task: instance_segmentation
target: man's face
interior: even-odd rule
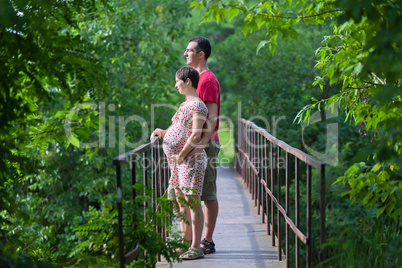
[[[197,66],[197,65],[199,61],[199,54],[196,50],[197,44],[196,42],[190,42],[187,47],[184,53],[184,55],[186,58],[187,65],[194,67]]]

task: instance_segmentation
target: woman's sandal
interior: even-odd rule
[[[186,251],[180,248],[178,248],[174,250],[174,253],[180,256],[181,255]]]
[[[215,251],[215,245],[213,241],[211,242],[208,241],[204,239],[201,242],[201,244],[205,247],[201,247],[202,251],[203,249],[204,254],[208,254],[216,252]]]
[[[176,248],[174,251],[174,253],[180,256],[181,255],[185,252],[186,252],[186,250],[182,248]],[[186,242],[190,242],[190,246],[192,242],[192,240]]]
[[[204,254],[202,250],[201,249],[193,248],[195,247],[190,247],[187,251],[180,255],[179,258],[183,260],[192,260],[202,258],[204,257]]]

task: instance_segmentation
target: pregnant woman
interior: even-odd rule
[[[158,128],[152,132],[151,139],[155,136],[163,139],[163,149],[168,159],[169,166],[171,170],[171,177],[169,182],[175,189],[177,200],[180,207],[180,211],[191,225],[191,246],[187,251],[180,255],[180,259],[189,260],[196,259],[204,257],[204,252],[200,249],[200,245],[204,221],[204,217],[200,197],[202,193],[203,182],[207,163],[207,156],[205,150],[195,158],[185,159],[187,155],[197,144],[201,137],[208,110],[205,104],[197,95],[196,90],[199,79],[199,74],[193,67],[183,67],[176,72],[176,82],[175,86],[180,94],[186,95],[186,101],[180,105],[180,107],[172,119],[172,124],[166,131]],[[192,210],[184,205],[181,201],[184,198],[192,206]],[[184,231],[185,221],[181,221],[182,232]],[[182,234],[186,238],[187,234]]]

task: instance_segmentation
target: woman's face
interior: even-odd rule
[[[177,88],[180,94],[185,94],[187,93],[188,85],[188,84],[184,82],[184,81],[177,77],[175,79],[176,81],[175,88]]]

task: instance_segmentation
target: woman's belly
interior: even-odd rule
[[[171,126],[166,133],[163,140],[163,149],[166,155],[168,156],[179,153],[184,146],[184,145],[186,141],[186,133],[184,128],[180,125],[176,124]]]

